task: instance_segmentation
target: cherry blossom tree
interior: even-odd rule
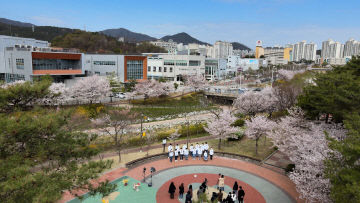
[[[114,110],[109,112],[109,113],[102,117],[97,119],[93,119],[91,122],[103,132],[110,136],[112,136],[118,152],[119,162],[121,162],[121,151],[123,139],[126,130],[130,129],[130,125],[135,118],[135,115],[131,114],[130,110],[126,109],[124,110]]]
[[[290,115],[280,119],[271,131],[268,131],[268,135],[273,141],[279,150],[287,154],[291,161],[296,164],[293,171],[289,173],[289,177],[296,185],[297,190],[300,194],[301,198],[305,199],[309,202],[331,202],[329,197],[330,189],[330,181],[324,175],[324,168],[325,170],[324,160],[329,156],[332,151],[329,149],[328,142],[325,135],[325,131],[330,137],[337,139],[341,139],[345,136],[346,132],[341,126],[333,124],[326,124],[322,122],[316,123],[305,119],[303,111],[299,107],[295,107],[288,110],[289,114]]]
[[[132,93],[133,96],[138,95],[144,95],[144,99],[146,99],[150,97],[156,97],[169,95],[173,90],[173,85],[170,83],[161,83],[155,80],[145,80],[147,81],[140,82],[136,84],[133,92]]]
[[[279,71],[278,69],[278,73],[280,77],[281,78],[282,78],[286,80],[290,80],[297,74],[303,73],[306,71],[304,70],[300,70],[294,71],[290,70],[280,69]]]
[[[234,115],[233,116],[229,110],[224,110],[219,112],[217,111],[212,111],[213,115],[213,118],[212,118],[207,122],[208,126],[204,128],[209,134],[215,137],[219,140],[218,147],[219,150],[221,147],[221,140],[224,139],[231,137],[235,138],[236,137],[235,133],[239,132],[239,128],[237,127],[232,126],[232,124],[236,121],[236,117]]]
[[[263,136],[266,136],[267,132],[271,131],[275,124],[273,121],[268,120],[265,116],[261,115],[258,115],[253,117],[249,120],[246,120],[245,122],[246,126],[245,135],[251,139],[254,139],[256,144],[255,145],[256,156],[258,153],[258,143],[259,139]]]
[[[190,87],[194,89],[196,93],[197,90],[203,90],[207,87],[208,83],[203,75],[197,74],[195,75],[186,75],[185,78],[185,85]]]
[[[74,98],[72,98],[72,93],[70,89],[66,87],[64,83],[52,83],[49,88],[50,94],[48,95],[44,98],[38,101],[38,103],[48,105],[59,105],[64,104],[68,101],[70,101]]]
[[[262,91],[258,92],[252,91],[248,91],[242,94],[240,94],[234,102],[234,107],[239,113],[246,114],[255,115],[255,113],[262,112],[273,112],[276,108],[276,99],[273,94],[272,89],[271,87],[267,87],[262,90]]]
[[[98,101],[100,101],[106,97],[109,96],[110,92],[110,87],[109,82],[106,78],[98,76],[99,75],[92,75],[94,76],[86,77],[76,82],[72,88],[71,89],[71,94],[73,98],[77,101],[87,103],[92,103]]]

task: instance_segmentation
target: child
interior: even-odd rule
[[[212,147],[210,150],[210,154],[209,152],[210,156],[210,160],[212,160],[213,159],[214,151]]]
[[[175,162],[177,162],[178,154],[179,156],[179,151],[177,150],[176,149],[174,153],[175,155]]]

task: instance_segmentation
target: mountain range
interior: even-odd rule
[[[11,20],[4,18],[0,18],[0,35],[8,35],[22,37],[34,38],[40,40],[52,41],[56,37],[65,35],[76,31],[80,29],[63,28],[59,27],[49,26],[38,26],[34,25],[34,24]],[[99,31],[99,33],[116,38],[116,39],[123,38],[128,42],[140,42],[157,40],[157,38],[144,34],[130,31],[124,28],[120,28],[116,29],[110,29]],[[186,45],[190,43],[195,43],[205,45],[210,45],[209,43],[203,42],[195,38],[184,32],[182,32],[177,34],[164,36],[159,40],[167,41],[171,39],[175,42],[182,43]],[[240,43],[236,42],[232,42],[233,48],[243,50],[251,50],[250,48]]]

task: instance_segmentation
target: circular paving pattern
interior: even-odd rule
[[[153,187],[157,189],[156,198],[157,202],[179,202],[178,198],[171,200],[168,191],[169,186],[172,181],[174,182],[177,188],[176,197],[178,197],[178,186],[183,182],[186,188],[186,193],[189,184],[193,184],[193,190],[196,190],[206,177],[209,182],[209,186],[215,186],[218,178],[219,173],[225,175],[225,183],[228,187],[225,187],[225,192],[230,192],[235,181],[238,181],[239,185],[243,186],[245,193],[245,202],[256,202],[263,203],[261,202],[274,203],[289,203],[296,202],[281,189],[275,185],[264,179],[253,174],[231,168],[201,165],[199,166],[185,166],[167,169],[160,172],[153,176]],[[150,181],[148,177],[147,181]]]
[[[156,201],[159,202],[170,202],[168,203],[175,202],[179,203],[178,196],[178,186],[182,183],[184,183],[185,193],[187,192],[187,187],[191,184],[193,187],[194,192],[193,197],[195,197],[197,189],[203,181],[207,178],[208,180],[208,187],[217,188],[217,184],[218,174],[201,173],[199,174],[189,174],[176,177],[163,184],[158,190],[156,196]],[[243,190],[246,191],[245,202],[265,203],[265,199],[258,191],[248,184],[244,182],[234,178],[225,176],[225,185],[228,187],[225,187],[225,193],[231,192],[234,182],[237,181],[239,186],[242,186]],[[175,195],[175,199],[169,199],[168,189],[171,182],[173,182],[177,188]],[[183,202],[184,200],[180,201]]]

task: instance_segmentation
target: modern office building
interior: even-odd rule
[[[268,47],[264,48],[264,54],[265,58],[268,62],[268,64],[276,65],[283,64],[287,64],[288,62],[289,61],[284,58],[284,53],[285,49],[283,47],[277,46],[273,46],[275,47]]]
[[[147,56],[116,55],[108,54],[101,55],[103,54],[84,54],[85,63],[84,64],[84,71],[85,75],[90,75],[97,74],[101,76],[106,76],[110,75],[114,73],[118,80],[119,81],[125,83],[131,80],[147,80]]]
[[[148,64],[147,65],[147,75],[148,79],[156,79],[163,78],[169,81],[175,81],[179,82],[183,80],[184,75],[205,75],[205,56],[193,55],[185,55],[163,54],[154,55],[156,54],[150,54],[147,59]]]
[[[216,59],[206,58],[205,61],[205,78],[210,81],[213,81],[225,78],[226,75],[227,61],[226,59]]]
[[[170,38],[167,42],[165,41],[159,40],[155,41],[151,41],[150,43],[156,46],[157,46],[161,47],[165,49],[170,53],[175,53],[177,49],[177,45],[179,45],[171,39]]]
[[[4,36],[0,36],[0,80],[7,82],[12,82],[18,80],[24,80],[31,81],[38,76],[49,75],[53,77],[54,81],[59,82],[80,77],[96,74],[103,76],[109,75],[115,73],[120,82],[126,82],[130,80],[142,80],[147,79],[147,56],[108,55],[90,54],[81,53],[75,49],[68,49],[49,47],[49,42],[32,39]]]

